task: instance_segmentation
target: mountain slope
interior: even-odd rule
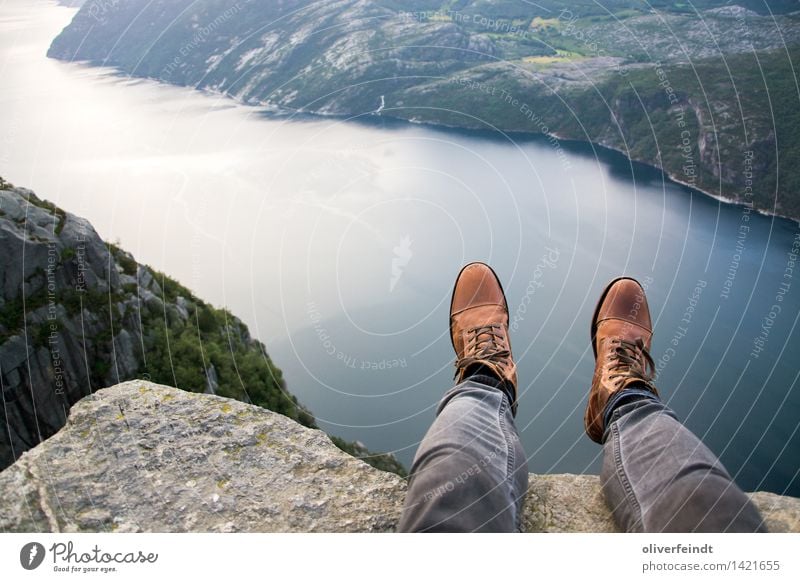
[[[38,198],[32,191],[14,187],[0,179],[0,377],[5,428],[0,435],[0,468],[7,466],[26,451],[62,428],[72,404],[102,387],[137,378],[240,400],[273,410],[307,426],[316,426],[314,418],[287,389],[279,369],[274,365],[262,343],[252,338],[246,326],[229,312],[212,307],[170,278],[136,262],[130,254],[101,240],[89,222]],[[402,466],[390,455],[373,454],[357,443],[337,441],[344,450],[378,467],[404,474]]]
[[[342,0],[319,2],[296,0],[266,3],[223,0],[136,0],[106,6],[102,13],[87,3],[52,44],[48,54],[55,58],[115,66],[124,73],[226,94],[236,99],[286,113],[303,112],[345,116],[380,115],[438,124],[554,134],[561,137],[604,144],[633,158],[662,168],[673,178],[716,196],[751,205],[765,212],[800,218],[800,167],[793,163],[800,131],[800,90],[793,65],[800,55],[800,13],[796,3],[741,0],[738,5],[711,0],[686,4],[616,0],[609,2],[436,1]],[[744,175],[752,170],[752,192]]]

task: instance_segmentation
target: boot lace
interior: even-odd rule
[[[456,361],[456,378],[460,369],[465,369],[471,365],[491,362],[499,366],[502,370],[506,370],[511,353],[502,324],[488,324],[468,329],[465,343],[464,356]]]
[[[618,385],[625,379],[634,379],[641,382],[652,391],[656,391],[653,383],[655,376],[655,365],[641,338],[637,338],[634,342],[620,339],[612,339],[609,357],[611,361],[609,379],[613,381]]]

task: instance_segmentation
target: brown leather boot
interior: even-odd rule
[[[654,364],[649,352],[651,346],[652,326],[649,310],[644,290],[636,280],[625,276],[614,280],[606,287],[597,305],[591,325],[591,336],[596,365],[585,416],[585,429],[588,437],[601,444],[604,431],[604,411],[610,397],[632,384],[658,395],[657,388],[653,385],[654,375]]]
[[[508,331],[509,316],[507,304],[501,283],[492,269],[484,263],[475,262],[465,266],[457,277],[452,296],[450,312],[450,330],[452,343],[457,356],[455,379],[458,382],[464,381],[468,370],[480,365],[489,369],[500,379],[508,383],[513,389],[512,411],[516,414],[517,398],[517,383],[516,366],[513,360]]]

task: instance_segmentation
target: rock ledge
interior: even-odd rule
[[[20,532],[143,531],[172,532],[383,532],[395,529],[405,493],[405,481],[394,474],[379,471],[337,449],[322,431],[308,429],[281,415],[234,400],[187,392],[142,381],[132,381],[96,392],[73,406],[66,426],[54,436],[23,455],[16,463],[0,474],[0,490],[5,491],[0,513],[0,530]],[[604,503],[597,477],[581,475],[531,475],[524,517],[527,532],[612,532],[615,528]],[[773,531],[800,531],[800,500],[761,492],[752,495]]]

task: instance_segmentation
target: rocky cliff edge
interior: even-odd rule
[[[66,426],[51,438],[26,453],[0,475],[0,489],[5,493],[0,505],[0,531],[28,532],[133,531],[182,532],[382,532],[395,530],[405,493],[405,479],[373,468],[336,448],[323,432],[304,427],[283,415],[230,399],[184,391],[141,381],[132,381],[99,391],[72,406]],[[615,527],[604,503],[597,477],[582,475],[531,475],[523,522],[528,532],[613,532]],[[751,495],[774,532],[800,532],[800,499],[761,492]]]
[[[11,464],[23,453],[63,428],[71,405],[100,388],[137,378],[235,399],[276,411],[312,428],[316,426],[314,417],[285,386],[280,369],[273,363],[262,343],[252,337],[243,322],[227,311],[209,305],[173,279],[135,261],[131,254],[103,241],[88,221],[65,211],[27,189],[14,187],[0,177],[0,382],[3,422],[0,428],[0,471]],[[336,444],[345,451],[381,469],[405,474],[405,468],[391,455],[371,452],[361,445],[336,438]]]

